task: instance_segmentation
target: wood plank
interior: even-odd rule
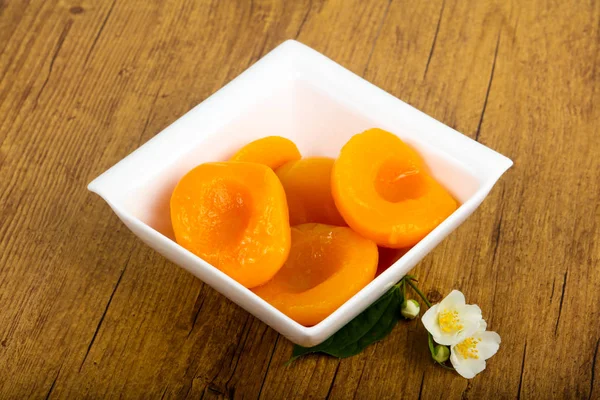
[[[501,304],[492,303],[493,311],[491,322],[509,332],[503,342],[511,357],[498,357],[498,372],[486,378],[490,391],[507,391],[508,387],[497,379],[508,372],[513,395],[535,398],[552,393],[555,397],[591,398],[591,380],[595,346],[599,336],[598,330],[580,322],[581,309],[593,316],[599,313],[598,297],[600,281],[591,271],[598,265],[599,252],[594,239],[598,234],[597,198],[600,193],[600,166],[597,156],[600,144],[594,138],[594,123],[600,116],[598,109],[590,106],[597,95],[598,80],[590,66],[589,59],[597,63],[600,8],[595,4],[583,9],[573,9],[565,4],[544,5],[532,3],[519,9],[518,23],[501,38],[500,53],[505,61],[497,64],[496,73],[480,139],[485,144],[496,142],[496,147],[512,155],[515,162],[514,172],[506,182],[503,200],[505,205],[513,204],[512,210],[504,208],[496,261],[497,274],[495,298],[505,300]],[[483,387],[473,391],[474,396],[483,393]],[[505,306],[518,301],[519,307]],[[512,282],[505,286],[499,282]]]
[[[112,130],[111,136],[104,136],[105,143],[91,147],[105,149],[95,157],[101,165],[98,170],[106,168],[144,141],[145,130],[158,123],[154,133],[171,121],[154,117],[151,109],[169,97],[172,90],[178,100],[168,104],[172,113],[174,106],[179,108],[181,114],[237,75],[260,56],[264,49],[253,42],[248,45],[232,40],[242,33],[233,30],[228,44],[203,55],[213,62],[206,64],[196,55],[208,47],[220,25],[238,25],[252,40],[265,24],[256,22],[249,14],[216,3],[201,5],[195,8],[185,5],[175,14],[167,5],[163,8],[136,5],[116,2],[104,21],[104,34],[98,37],[90,61],[88,73],[96,77],[95,81],[82,82],[81,98],[75,101],[84,116],[102,109],[104,124],[96,129]],[[174,355],[173,362],[181,364],[181,368],[175,370],[165,362],[165,371],[176,374],[172,380],[176,383],[166,393],[184,394],[207,374],[233,362],[235,344],[243,333],[241,323],[235,330],[219,329],[213,341],[206,341],[207,328],[212,335],[215,326],[226,326],[233,319],[251,322],[247,314],[207,288],[203,289],[199,281],[163,260],[130,236],[128,243],[132,248],[124,254],[125,260],[113,264],[114,275],[106,280],[105,296],[96,296],[104,302],[90,309],[90,316],[98,322],[89,324],[85,345],[74,354],[72,365],[52,384],[48,383],[56,396],[110,395],[126,389],[136,394],[142,387],[150,393],[164,391],[164,386],[147,386],[148,382],[161,385],[164,381],[154,379],[164,371],[154,371],[149,375],[142,371],[116,382],[111,376],[137,370],[137,362],[148,363],[137,353],[148,351],[149,358],[163,354],[154,347],[167,343],[177,349],[187,344],[189,350],[181,355],[175,351],[169,351]],[[129,317],[114,325],[114,315],[128,315],[132,296],[137,297],[136,304],[147,304],[141,299],[170,299],[169,304],[178,305],[173,311],[184,315],[157,315],[159,321],[148,321],[148,310],[140,312],[134,322]],[[162,282],[156,289],[143,283],[149,275],[147,269],[136,270],[129,276],[127,266],[144,264],[150,256],[161,273],[168,264],[170,273],[167,277],[155,276],[150,282]],[[158,332],[155,341],[142,337],[134,340],[131,330],[136,331],[143,322],[152,322],[152,326],[167,325]],[[189,25],[180,16],[186,16],[190,22],[201,18],[206,12],[213,13],[216,24],[199,28],[195,33],[189,32]],[[279,19],[273,14],[285,9],[279,4],[254,4],[257,13],[264,13],[275,22]],[[107,100],[99,99],[94,93],[102,94],[106,85],[120,91]],[[139,19],[139,25],[131,24],[131,15],[140,13],[161,22],[157,26],[146,18]],[[146,43],[148,32],[142,28],[148,25],[159,32],[157,41]],[[222,320],[212,320],[206,323],[200,315],[200,303],[209,315],[220,315]],[[177,26],[191,37],[185,42],[179,42]],[[275,38],[280,28],[285,32],[290,27],[272,23]],[[158,51],[172,49],[172,45],[180,46],[171,54],[156,56]],[[100,363],[106,353],[113,355],[107,363]],[[113,219],[108,232],[121,225]],[[110,59],[113,52],[123,56],[121,60]],[[170,279],[184,279],[184,283],[168,283]],[[129,292],[128,284],[131,280],[137,283]],[[166,30],[172,33],[172,43],[167,39]],[[300,23],[303,13],[294,19]],[[173,320],[182,322],[172,327]],[[214,357],[213,352],[220,354],[222,358]],[[204,72],[199,66],[210,67]],[[109,104],[96,104],[103,100]],[[160,64],[156,60],[169,62]],[[177,115],[169,114],[173,120]]]

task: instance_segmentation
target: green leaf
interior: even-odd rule
[[[294,345],[292,356],[288,363],[290,363],[299,357],[310,353],[319,352],[328,347],[333,341],[335,335],[333,335],[328,339],[319,345],[312,347],[303,347],[298,345]]]
[[[331,355],[335,357],[342,358],[353,356],[359,353],[371,344],[376,342],[382,339],[390,333],[400,318],[400,309],[403,299],[402,291],[400,289],[400,283],[392,288],[373,304],[347,324],[331,337],[319,345],[308,348],[295,345],[290,362],[305,354],[319,352]]]

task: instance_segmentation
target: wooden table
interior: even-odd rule
[[[446,0],[422,1],[266,1],[0,0],[0,357],[0,398],[113,398],[320,398],[600,398],[600,1],[581,2]],[[512,158],[515,162],[479,210],[415,269],[424,289],[435,297],[457,287],[482,308],[490,328],[502,334],[502,347],[483,373],[470,382],[431,363],[424,329],[418,321],[399,324],[390,336],[355,357],[343,360],[313,355],[286,367],[292,344],[203,283],[154,252],[130,233],[101,199],[86,190],[86,184],[250,66],[278,43],[295,37],[368,80],[476,140]]]

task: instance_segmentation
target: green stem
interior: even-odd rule
[[[402,281],[402,297],[403,301],[406,301],[406,284],[404,278]]]
[[[435,361],[438,365],[448,370],[455,371],[455,368],[449,366],[442,363],[438,363],[440,362]]]
[[[428,307],[429,308],[431,308],[432,305],[427,298],[416,286],[412,281],[411,279],[408,279],[407,282],[411,287],[421,298]]]
[[[427,332],[428,336],[428,343],[429,347],[432,357],[434,356],[434,344],[433,339],[431,333]]]
[[[455,370],[454,368],[449,366],[444,363],[438,362],[434,357],[434,343],[432,335],[428,331],[428,343],[431,355],[435,362],[439,365],[446,369],[451,370]]]
[[[427,298],[424,293],[420,291],[416,285],[412,282],[418,282],[416,278],[410,275],[406,275],[401,282],[407,282],[411,287],[420,297],[426,305],[427,305],[430,309],[432,305]],[[454,367],[450,367],[444,363],[441,363],[435,360],[434,355],[434,341],[431,333],[427,332],[428,338],[428,346],[432,357],[437,364],[446,369],[455,371]]]

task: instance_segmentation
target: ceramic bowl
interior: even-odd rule
[[[396,283],[478,207],[502,174],[513,164],[511,160],[439,122],[380,89],[319,53],[296,41],[286,41],[228,84],[90,183],[88,188],[102,197],[131,231],[149,246],[203,281],[295,343],[306,347],[321,343],[370,305]],[[271,135],[285,136],[295,142],[303,155],[336,157],[344,143],[353,135],[373,127],[378,127],[390,131],[415,148],[425,159],[433,176],[447,188],[461,204],[456,211],[394,264],[323,321],[313,327],[305,327],[292,320],[214,267],[177,244],[173,239],[169,213],[169,198],[178,180],[187,172],[200,163],[227,159],[240,147],[255,139]]]

